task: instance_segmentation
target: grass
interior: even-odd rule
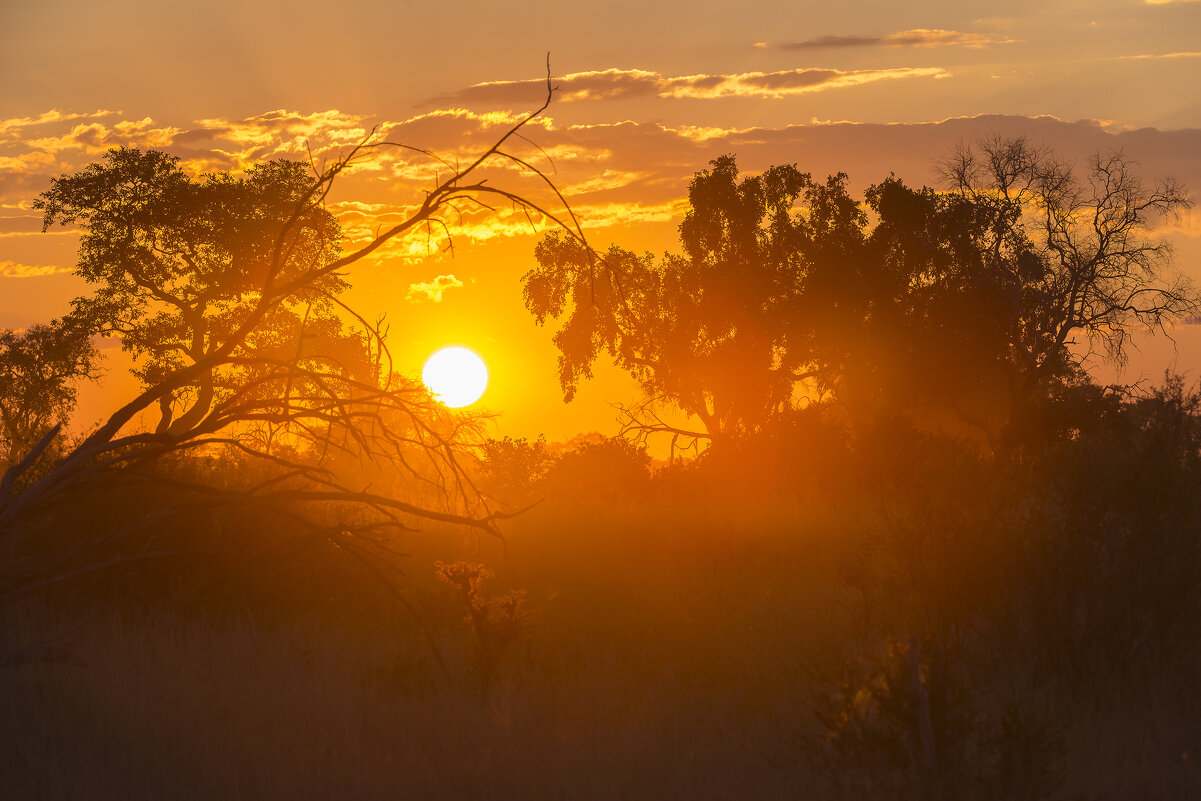
[[[860,773],[874,787],[880,752],[865,744],[863,762],[822,767],[807,757],[830,737],[808,710],[818,697],[814,677],[874,658],[890,641],[863,635],[858,590],[843,581],[844,567],[864,545],[870,515],[854,507],[827,509],[792,504],[771,509],[727,509],[724,513],[638,508],[605,515],[566,505],[540,507],[511,526],[506,543],[439,529],[412,537],[400,584],[417,615],[356,583],[267,606],[211,601],[212,575],[198,576],[168,592],[96,595],[87,589],[9,609],[6,629],[14,642],[51,637],[65,646],[70,659],[5,668],[0,689],[0,797],[19,799],[376,799],[847,798],[829,771]],[[1128,688],[1041,686],[1045,697],[1024,701],[1053,711],[1063,728],[1063,756],[1051,765],[1064,782],[1058,798],[1196,798],[1201,791],[1194,711],[1199,683],[1176,676],[1131,695]],[[494,680],[482,686],[477,644],[458,590],[435,577],[437,560],[484,562],[497,573],[483,595],[526,591],[525,634],[500,655]],[[1022,701],[1029,684],[1001,681],[1006,665],[969,669],[973,702],[983,711]],[[448,670],[440,672],[431,641]]]

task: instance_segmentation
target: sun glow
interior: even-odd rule
[[[422,374],[422,381],[438,400],[452,408],[465,407],[475,402],[483,395],[488,383],[488,370],[482,359],[475,352],[463,347],[447,347],[436,352],[425,363]]]

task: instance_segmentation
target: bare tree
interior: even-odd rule
[[[1149,187],[1137,173],[1137,165],[1119,152],[1091,157],[1083,176],[1046,149],[1035,146],[1023,138],[990,137],[959,147],[941,165],[942,175],[956,193],[989,212],[991,219],[987,241],[980,243],[995,270],[1005,277],[1013,313],[1009,321],[1014,400],[1026,397],[1045,380],[1080,366],[1083,357],[1096,353],[1124,364],[1132,331],[1157,331],[1198,309],[1198,295],[1185,276],[1169,269],[1172,250],[1166,240],[1152,233],[1157,222],[1178,217],[1191,206],[1186,190],[1170,178]],[[1070,351],[1068,346],[1087,343],[1084,355]]]

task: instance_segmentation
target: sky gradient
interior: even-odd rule
[[[1201,2],[1014,2],[1003,6],[945,2],[816,4],[755,1],[737,12],[719,4],[619,2],[596,6],[536,2],[509,9],[494,5],[353,2],[334,8],[303,3],[213,3],[185,6],[125,0],[108,4],[16,0],[0,12],[0,327],[20,327],[59,314],[85,286],[69,274],[78,239],[70,230],[45,233],[30,204],[55,176],[78,169],[118,144],[162,148],[183,158],[193,170],[234,169],[271,157],[331,159],[374,129],[381,138],[432,149],[450,161],[477,153],[544,97],[546,52],[559,90],[547,114],[531,125],[517,150],[553,175],[597,248],[615,241],[630,249],[672,250],[689,178],[719,154],[735,153],[746,171],[789,162],[817,176],[843,170],[857,191],[894,173],[914,185],[934,183],[933,164],[954,145],[987,134],[1024,135],[1082,163],[1089,153],[1121,149],[1151,179],[1171,175],[1201,193]],[[399,368],[416,376],[425,357],[444,344],[465,344],[485,356],[494,382],[481,403],[498,414],[497,433],[562,438],[584,430],[614,431],[612,402],[630,403],[637,389],[613,370],[602,369],[567,408],[560,401],[549,329],[538,329],[521,305],[520,276],[531,267],[536,233],[522,214],[505,208],[498,215],[468,214],[454,231],[453,259],[437,236],[396,243],[351,276],[352,300],[368,319],[386,313]],[[352,244],[399,215],[437,175],[437,165],[391,148],[341,181],[333,205]],[[1127,376],[1154,375],[1173,363],[1199,377],[1201,341],[1196,325],[1176,329],[1176,343],[1151,342],[1133,360]],[[1162,231],[1173,240],[1181,269],[1201,280],[1201,214]],[[121,357],[110,350],[108,388],[85,392],[81,414],[97,417],[120,387]],[[536,193],[536,187],[516,172],[495,177]]]

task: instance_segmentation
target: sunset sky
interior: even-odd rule
[[[374,129],[389,140],[431,149],[450,161],[477,153],[543,99],[546,52],[559,90],[546,115],[531,126],[516,150],[548,171],[575,208],[593,245],[662,251],[673,247],[689,178],[712,158],[733,152],[747,171],[788,162],[816,175],[846,171],[856,192],[894,173],[912,184],[933,183],[932,164],[953,145],[984,134],[1025,135],[1079,161],[1094,151],[1121,149],[1152,179],[1171,174],[1201,196],[1201,2],[1162,0],[980,3],[940,2],[742,3],[655,2],[481,4],[354,0],[332,5],[291,2],[176,4],[119,0],[110,3],[11,0],[0,11],[0,327],[19,327],[60,314],[86,286],[70,275],[78,237],[68,229],[44,234],[31,202],[57,176],[96,160],[107,148],[123,144],[162,148],[187,160],[195,170],[238,169],[259,159],[333,157]],[[612,403],[634,401],[637,389],[613,370],[602,369],[569,406],[562,405],[549,329],[539,329],[522,306],[520,276],[531,267],[535,234],[523,215],[505,209],[498,215],[469,215],[455,232],[455,258],[421,237],[398,244],[350,275],[353,302],[368,319],[386,313],[399,369],[416,376],[426,356],[442,345],[468,345],[487,360],[493,381],[481,404],[498,414],[496,433],[557,438],[588,430],[614,431]],[[397,215],[437,176],[434,166],[390,149],[340,183],[334,204],[352,244]],[[1176,328],[1177,352],[1165,341],[1149,344],[1133,360],[1126,377],[1156,376],[1171,363],[1201,378],[1201,329]],[[1169,229],[1181,268],[1201,281],[1201,212]],[[109,396],[92,390],[80,412],[99,417]],[[123,362],[110,350],[111,373]]]

